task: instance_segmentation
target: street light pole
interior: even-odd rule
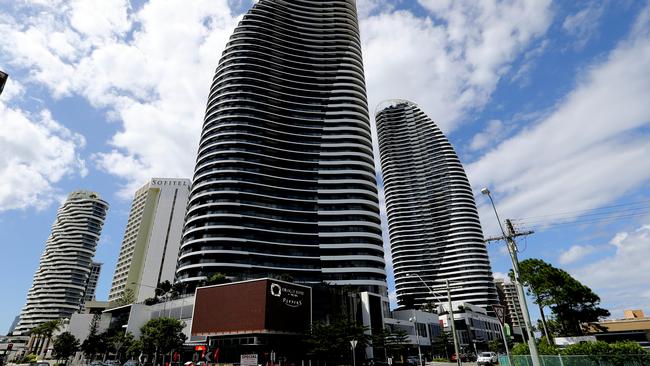
[[[415,312],[415,310],[412,310],[413,317],[409,320],[413,322],[414,326],[414,329],[416,337],[416,342],[418,347],[419,365],[423,366],[422,361],[421,347],[420,345],[419,338],[419,334],[417,326],[417,316]]]
[[[455,354],[456,354],[456,362],[458,366],[462,365],[461,356],[459,352],[459,347],[455,325],[455,322],[451,297],[449,280],[446,278],[445,282],[447,293],[449,312],[450,319],[449,320],[453,337]]]
[[[450,291],[451,289],[449,279],[444,280],[447,293],[447,297],[449,309],[449,313],[451,318],[450,323],[454,345],[454,350],[456,354],[457,364],[460,366],[462,363],[460,358],[459,347],[459,343],[457,338],[457,334],[455,328],[455,323],[454,318]],[[406,277],[413,275],[417,277],[425,286],[429,291],[432,296],[439,297],[435,295],[433,290],[418,274],[414,273],[407,273]],[[419,347],[419,341],[418,344]]]
[[[507,220],[508,229],[509,233],[507,235],[502,225],[493,199],[488,188],[482,188],[481,193],[488,196],[494,211],[504,238],[505,238],[512,263],[514,276],[514,283],[517,290],[518,297],[524,319],[525,326],[528,339],[528,344],[530,351],[533,366],[541,366],[531,322],[525,294],[523,287],[520,281],[519,267],[519,263],[517,255],[517,247],[514,238],[514,231],[511,222]]]

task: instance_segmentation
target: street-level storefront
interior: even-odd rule
[[[305,362],[305,351],[302,341],[311,323],[311,287],[271,279],[259,279],[198,288],[196,292],[191,334],[198,337],[207,337],[207,347],[201,358],[209,363],[250,363],[268,365],[272,364],[299,365]]]

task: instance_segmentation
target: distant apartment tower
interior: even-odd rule
[[[523,315],[521,311],[521,308],[517,293],[516,287],[513,283],[501,278],[495,279],[495,283],[499,296],[501,304],[506,307],[506,322],[514,327],[523,327]]]
[[[419,308],[430,302],[440,302],[442,297],[431,295],[421,279],[429,286],[439,286],[442,280],[452,280],[455,286],[451,291],[452,300],[466,302],[491,310],[489,305],[498,303],[488,255],[473,194],[464,170],[452,146],[438,127],[416,104],[401,99],[380,104],[376,119],[386,201],[389,231],[398,303],[400,307]]]
[[[101,199],[98,193],[87,191],[75,191],[69,195],[67,199],[59,209],[38,268],[36,272],[17,326],[15,332],[23,334],[42,323],[61,318],[69,318],[72,314],[81,310],[88,294],[90,281],[93,276],[93,259],[108,208],[108,203]]]
[[[103,263],[93,262],[92,261],[90,275],[86,286],[85,297],[85,301],[95,301],[96,290],[101,270],[102,264]]]
[[[180,244],[187,201],[191,183],[188,179],[154,178],[136,191],[132,204],[109,296],[109,301],[115,301],[122,298],[126,289],[132,289],[136,303],[154,296],[156,285],[167,280],[173,283]]]
[[[243,17],[226,46],[213,80],[203,126],[177,270],[177,280],[187,283],[191,289],[212,274],[222,273],[233,279],[250,279],[287,274],[300,284],[328,283],[334,285],[346,285],[379,294],[386,294],[386,279],[370,123],[368,111],[355,0],[327,1],[301,0],[290,1],[260,0]]]

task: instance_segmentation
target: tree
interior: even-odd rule
[[[439,336],[435,337],[432,341],[432,346],[435,352],[439,355],[444,355],[448,359],[453,352],[453,340],[451,336],[450,332],[442,331]]]
[[[526,355],[530,354],[529,346],[525,343],[517,343],[512,347],[511,354],[514,355]]]
[[[134,359],[140,355],[142,353],[144,353],[143,348],[142,342],[139,340],[135,340],[127,347],[125,352],[126,358],[130,359]]]
[[[282,273],[278,275],[273,276],[278,280],[283,281],[291,283],[294,283],[295,281],[294,277],[287,273]]]
[[[231,282],[231,280],[229,279],[222,273],[217,272],[207,277],[205,281],[205,285],[208,286],[222,284]]]
[[[306,341],[309,348],[309,353],[323,360],[330,360],[334,362],[348,360],[351,345],[350,341],[357,340],[357,350],[365,348],[370,342],[370,336],[366,334],[367,328],[352,321],[344,318],[339,318],[329,323],[321,322],[314,322],[308,335]]]
[[[650,364],[650,354],[641,347],[638,343],[631,341],[616,342],[611,344],[601,341],[595,342],[587,342],[575,344],[566,347],[562,352],[565,355],[577,355],[590,356],[594,364],[600,363],[604,361],[609,365],[617,366],[632,365],[645,365]]]
[[[114,350],[116,355],[116,359],[120,359],[120,353],[126,351],[131,345],[134,341],[134,336],[130,333],[129,333],[124,330],[120,330],[107,337],[107,342],[110,347]]]
[[[73,355],[79,350],[79,340],[70,333],[68,332],[63,332],[55,338],[54,347],[54,356],[58,359],[63,359],[67,364],[68,359]]]
[[[39,350],[42,350],[42,352],[47,353],[47,349],[49,348],[53,334],[61,328],[63,324],[61,319],[56,319],[41,324],[33,329],[31,333],[37,337],[38,345],[36,351],[40,354]]]
[[[93,335],[92,332],[81,344],[80,348],[83,353],[85,358],[90,360],[94,360],[97,354],[102,353],[106,348],[106,340],[103,334],[97,334],[96,331]]]
[[[133,289],[130,287],[126,287],[128,288],[125,288],[122,295],[119,299],[115,301],[115,306],[117,307],[132,304],[136,301],[135,297],[135,293]]]
[[[152,350],[157,360],[158,354],[162,354],[164,364],[164,355],[174,350],[181,348],[187,337],[183,334],[184,323],[174,318],[162,317],[161,318],[151,319],[140,328],[141,333],[140,340],[142,344],[143,352],[151,354]]]
[[[609,316],[609,311],[599,307],[600,299],[592,290],[575,279],[566,271],[556,268],[540,259],[528,259],[520,262],[520,280],[528,290],[528,294],[534,297],[535,303],[539,306],[544,329],[549,329],[549,324],[544,313],[544,307],[550,307],[559,329],[559,335],[583,335],[582,323],[596,322],[603,317]],[[513,277],[512,270],[509,276]]]
[[[105,344],[104,337],[98,334],[98,328],[99,314],[95,314],[91,323],[89,330],[89,334],[87,338],[81,344],[80,348],[83,353],[85,358],[90,360],[94,360],[96,354],[101,352],[105,348]]]
[[[408,335],[405,331],[400,329],[394,330],[390,328],[383,328],[380,330],[374,330],[371,339],[372,343],[376,353],[378,348],[384,350],[387,356],[393,356],[401,354],[405,349],[408,342]]]
[[[501,340],[499,339],[495,339],[488,342],[488,347],[491,352],[495,352],[496,353],[500,352],[501,349],[503,349],[503,344]]]

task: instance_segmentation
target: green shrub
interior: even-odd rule
[[[528,355],[530,352],[527,344],[525,343],[516,343],[513,347],[511,351],[512,355]]]
[[[29,363],[36,362],[38,358],[37,359],[37,355],[33,354],[29,354],[24,357],[23,358],[20,362],[21,363]]]

